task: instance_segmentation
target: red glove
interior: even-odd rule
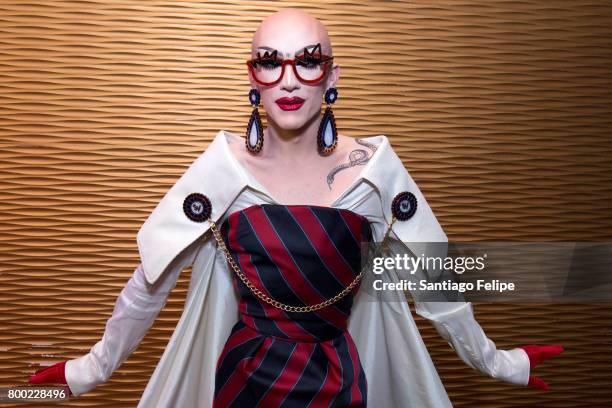
[[[31,384],[45,384],[49,383],[54,384],[63,384],[67,385],[65,374],[65,368],[66,360],[55,364],[51,366],[42,368],[38,370],[29,378],[28,383]],[[69,395],[73,395],[70,389],[69,390]]]
[[[530,368],[531,370],[544,361],[557,355],[564,351],[563,345],[527,345],[521,347],[528,355],[530,362]],[[530,375],[528,385],[530,387],[543,390],[548,391],[549,385],[539,377]]]

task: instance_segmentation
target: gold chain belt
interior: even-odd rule
[[[241,281],[246,285],[253,294],[266,303],[274,307],[288,312],[305,313],[315,311],[329,306],[337,302],[348,294],[360,282],[364,275],[367,268],[362,268],[361,271],[347,287],[333,297],[317,304],[305,306],[294,306],[285,304],[273,299],[254,286],[238,266],[233,257],[226,246],[214,221],[209,216],[210,227],[218,244],[224,251],[228,262]],[[395,221],[395,216],[393,216],[392,221],[387,230],[384,237],[383,242],[387,239],[391,227]]]

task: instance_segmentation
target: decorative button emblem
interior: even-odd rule
[[[208,219],[211,214],[212,206],[210,201],[205,195],[198,193],[192,193],[186,197],[183,204],[183,208],[184,212],[188,218],[195,222],[202,222]]]
[[[417,208],[417,200],[414,194],[408,191],[404,191],[397,194],[393,200],[392,205],[392,213],[398,220],[403,221],[410,219],[415,213]]]

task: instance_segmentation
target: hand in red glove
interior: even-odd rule
[[[563,345],[527,345],[521,347],[528,355],[530,362],[530,368],[531,370],[544,361],[557,355],[564,351]],[[543,390],[548,391],[549,385],[539,377],[530,375],[528,385],[530,387]]]
[[[55,364],[51,366],[42,368],[38,370],[29,378],[28,383],[31,384],[45,384],[49,383],[54,384],[63,384],[67,385],[65,374],[65,368],[66,360]],[[73,395],[70,389],[69,390],[69,395]]]

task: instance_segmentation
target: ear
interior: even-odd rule
[[[247,72],[249,80],[252,89],[253,88],[258,89],[258,85],[256,81],[254,79],[251,73],[251,71],[247,65]]]
[[[334,64],[331,69],[329,75],[328,74],[327,88],[334,87],[338,81],[340,76],[340,67],[338,64]]]

